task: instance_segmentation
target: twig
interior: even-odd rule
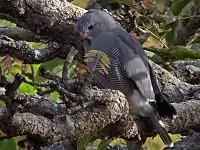
[[[25,40],[30,42],[34,41],[37,42],[41,41],[41,37],[35,34],[29,30],[20,28],[16,26],[0,26],[0,34],[3,35],[4,35],[16,40]]]
[[[63,83],[67,86],[68,81],[70,77],[69,69],[75,56],[78,52],[74,47],[72,47],[69,53],[68,54],[68,55],[65,61],[64,61],[62,73],[62,79]]]
[[[44,48],[41,50],[34,48],[28,43],[25,41],[16,41],[6,36],[2,35],[0,35],[0,56],[4,56],[8,55],[10,56],[24,61],[24,63],[32,64],[35,63],[41,63],[54,58],[57,56],[59,56],[59,45],[56,43],[51,43],[47,46],[49,47]]]
[[[44,67],[40,67],[39,70],[39,75],[47,79],[55,81],[55,82],[62,83],[62,79],[57,75],[50,72]]]

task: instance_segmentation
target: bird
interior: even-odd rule
[[[106,12],[99,10],[91,9],[81,16],[77,20],[75,27],[76,31],[80,36],[83,40],[84,50],[86,57],[92,51],[96,50],[106,58],[105,55],[107,56],[107,65],[101,66],[105,63],[100,54],[99,57],[92,57],[92,59],[88,59],[87,64],[89,71],[93,72],[91,78],[91,82],[96,85],[100,88],[118,90],[122,92],[126,97],[129,103],[130,112],[141,117],[148,118],[160,136],[164,144],[168,146],[172,146],[172,141],[165,128],[161,120],[161,116],[166,117],[173,119],[177,114],[176,110],[173,105],[169,103],[161,92],[158,85],[154,71],[150,64],[140,43],[129,34],[111,15]],[[97,68],[102,68],[94,71],[95,66]]]

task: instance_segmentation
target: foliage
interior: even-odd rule
[[[181,29],[186,28],[189,23],[199,15],[197,13],[200,8],[200,2],[196,0],[174,0],[171,4],[167,5],[165,4],[170,0],[143,0],[141,5],[132,0],[111,0],[115,2],[129,6],[130,8],[129,12],[131,12],[135,19],[134,24],[134,29],[129,33],[135,38],[140,41],[146,53],[148,58],[161,65],[167,62],[171,63],[176,60],[195,59],[200,59],[200,51],[192,49],[193,45],[200,43],[200,34],[198,30],[196,32],[192,37],[188,37],[182,44],[180,41],[180,37],[178,37],[179,31],[185,31]],[[63,60],[57,59],[40,64],[31,65],[23,64],[23,61],[12,58],[8,56],[0,58],[0,76],[5,75],[12,79],[16,73],[23,73],[23,71],[31,76],[25,78],[29,81],[46,82],[46,80],[38,76],[39,67],[46,66],[48,70],[61,76]],[[96,139],[93,133],[80,138],[77,141],[77,149],[80,150],[85,149],[85,147],[92,147],[99,150],[109,149],[110,148],[123,149],[127,148],[127,144],[125,140],[120,138],[112,139]],[[18,143],[26,139],[25,135],[19,137],[15,137],[11,139],[5,139],[0,141],[0,149],[18,150],[19,148]],[[142,148],[155,150],[163,149],[164,146],[159,137],[153,139],[149,138]],[[84,65],[74,61],[72,66],[69,71],[71,78],[80,78],[81,74],[80,72],[87,69]],[[20,93],[35,93],[39,90],[37,86],[33,86],[26,83],[22,83],[18,90]],[[106,68],[109,67],[109,61],[104,54],[100,57],[103,59],[100,70],[106,73]],[[71,3],[81,7],[86,8],[90,0],[75,0]],[[47,96],[56,101],[60,101],[59,95],[56,91]],[[15,26],[15,24],[5,20],[0,20],[0,26]],[[45,47],[45,44],[41,43],[30,42],[31,46],[41,49]],[[180,135],[171,135],[174,142],[180,139]],[[0,100],[0,107],[5,107],[4,103]],[[124,11],[119,9],[115,11],[118,13],[122,13]],[[94,53],[90,53],[92,58],[97,55]]]
[[[19,150],[19,145],[18,147],[19,142],[26,140],[26,136],[19,136],[9,139],[5,139],[1,141],[0,142],[0,149],[3,150]]]

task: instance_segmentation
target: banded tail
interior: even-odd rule
[[[156,112],[155,111],[153,112],[149,115],[150,120],[151,120],[154,127],[157,131],[162,140],[164,144],[171,147],[172,145],[173,147],[173,145],[172,141],[165,128],[164,129],[164,125],[160,119],[160,118]]]

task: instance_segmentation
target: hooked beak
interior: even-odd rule
[[[91,39],[93,38],[89,36],[88,33],[80,32],[80,36],[81,36],[85,39]]]

